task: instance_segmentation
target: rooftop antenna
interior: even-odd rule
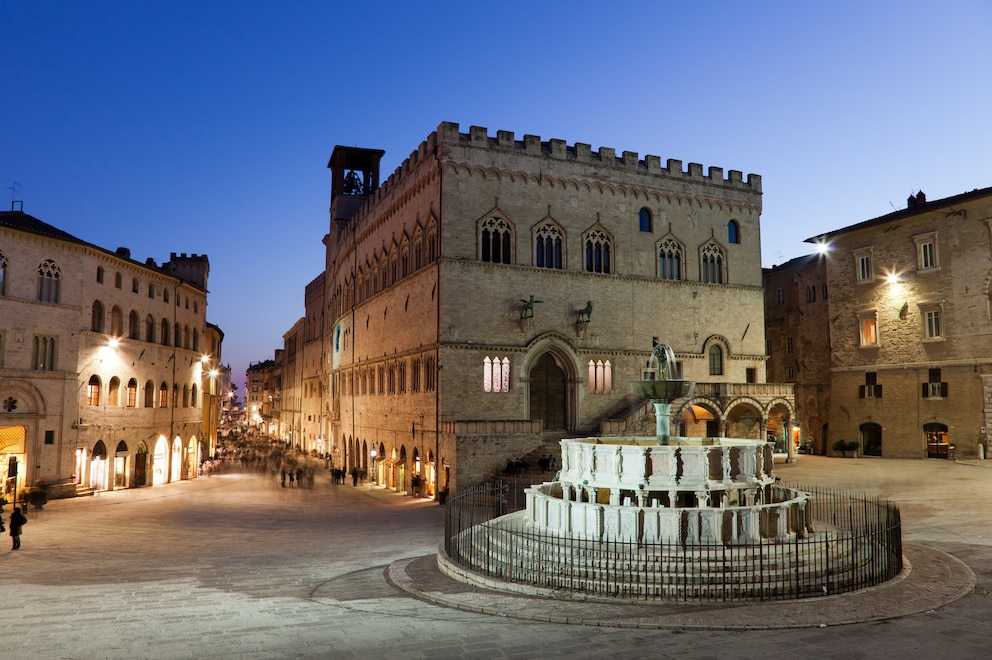
[[[19,210],[22,211],[23,209],[23,200],[16,200],[17,190],[18,187],[23,187],[18,182],[14,181],[12,186],[6,187],[12,192],[11,205],[11,211]],[[21,206],[15,210],[15,205],[19,205]]]

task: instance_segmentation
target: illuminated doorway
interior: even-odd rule
[[[77,485],[81,485],[85,483],[85,479],[87,460],[87,450],[83,448],[77,448],[75,454],[75,469],[74,480]]]
[[[114,465],[114,480],[113,489],[127,488],[127,462],[128,452],[127,447],[124,441],[120,441],[115,450]]]
[[[152,485],[158,485],[163,484],[168,482],[168,445],[167,440],[163,437],[159,437],[155,445],[154,453],[152,456]]]
[[[197,464],[198,453],[197,448],[198,442],[195,436],[189,439],[187,455],[187,478],[191,479],[196,477],[198,475]]]
[[[98,490],[103,490],[107,488],[107,450],[102,440],[96,443],[92,452],[90,463],[90,472],[89,487]]]
[[[949,448],[948,429],[947,425],[933,422],[922,425],[927,446],[927,458],[949,459]]]
[[[19,493],[23,487],[24,474],[26,429],[24,426],[0,426],[0,472],[2,491],[2,497],[10,501],[15,501],[15,494]]]
[[[178,435],[173,441],[172,448],[172,452],[169,470],[168,482],[176,481],[181,479],[182,457],[182,444]]]

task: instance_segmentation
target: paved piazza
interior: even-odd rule
[[[425,563],[440,541],[443,522],[441,506],[364,486],[332,485],[323,476],[312,490],[283,488],[255,475],[225,475],[157,487],[51,502],[40,512],[30,512],[20,551],[12,552],[6,534],[0,546],[0,605],[3,609],[2,658],[599,658],[633,656],[651,658],[986,658],[992,651],[992,461],[967,463],[804,457],[795,465],[776,465],[776,474],[789,483],[829,486],[879,495],[900,504],[907,548],[915,548],[917,596],[885,588],[862,597],[859,607],[873,609],[874,620],[835,626],[857,610],[841,597],[811,603],[694,608],[700,620],[724,622],[707,631],[692,627],[622,627],[555,623],[472,612],[425,602],[391,583],[386,574]],[[917,597],[940,603],[917,613],[898,615],[905,600]],[[726,623],[736,619],[769,624],[742,630]],[[519,610],[539,613],[546,604],[529,598]],[[586,623],[596,623],[599,606],[584,603]],[[500,611],[497,597],[482,611]],[[940,573],[951,564],[962,570]],[[971,580],[961,589],[963,573]]]

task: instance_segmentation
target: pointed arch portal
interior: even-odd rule
[[[530,400],[530,419],[543,421],[545,430],[561,430],[566,429],[567,412],[567,384],[565,371],[560,367],[552,354],[546,352],[536,361],[529,374]]]

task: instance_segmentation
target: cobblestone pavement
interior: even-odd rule
[[[441,506],[364,486],[332,485],[321,479],[313,490],[281,488],[266,479],[250,475],[225,475],[156,487],[53,502],[28,517],[21,550],[11,551],[6,536],[0,550],[0,606],[2,610],[0,657],[43,658],[461,658],[615,657],[634,654],[650,658],[986,658],[992,653],[992,502],[992,462],[913,461],[804,457],[796,464],[776,465],[776,473],[789,483],[830,486],[879,495],[900,504],[912,572],[905,582],[917,581],[911,593],[899,585],[869,593],[856,603],[841,598],[802,603],[696,608],[686,626],[633,628],[615,627],[626,614],[637,625],[657,623],[664,612],[646,613],[584,604],[583,621],[614,626],[574,625],[485,614],[428,603],[393,585],[387,574],[407,576],[406,587],[446,590],[427,559],[439,544],[443,523]],[[475,593],[513,614],[555,612],[556,604],[534,599],[516,601]],[[733,621],[752,621],[769,620],[768,628],[736,630]],[[720,621],[715,630],[698,630],[693,622]]]

